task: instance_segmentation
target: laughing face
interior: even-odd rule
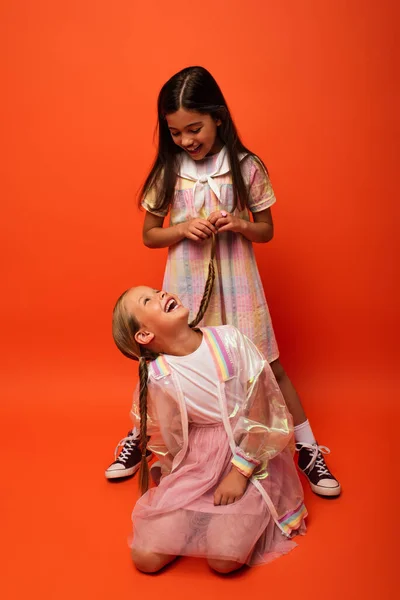
[[[145,286],[139,286],[130,290],[127,294],[125,300],[125,306],[128,312],[134,315],[136,319],[140,324],[140,329],[136,335],[136,341],[141,344],[145,344],[149,343],[157,336],[163,336],[173,332],[180,323],[188,324],[189,310],[183,306],[177,296]]]
[[[202,114],[196,111],[191,111],[181,108],[176,112],[166,116],[166,120],[174,143],[184,150],[196,161],[204,158],[208,155],[214,154],[220,151],[223,145],[218,135],[218,127],[222,121],[213,119],[209,114]]]

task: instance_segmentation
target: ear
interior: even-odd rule
[[[227,117],[228,113],[226,107],[221,105],[214,115],[214,120],[217,126],[218,127],[222,125],[223,124],[223,120]]]
[[[134,336],[137,343],[141,345],[148,345],[154,338],[154,333],[148,331],[144,329],[140,329]]]

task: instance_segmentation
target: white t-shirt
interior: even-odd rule
[[[180,385],[183,392],[188,414],[189,422],[200,424],[220,423],[222,420],[221,412],[219,406],[217,383],[218,381],[218,374],[208,346],[203,336],[202,342],[197,350],[189,355],[181,356],[166,355],[167,361],[173,367],[176,374],[178,376]]]

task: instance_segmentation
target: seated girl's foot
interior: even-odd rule
[[[136,432],[136,430],[131,430],[118,444],[115,453],[115,461],[105,470],[105,477],[108,479],[118,479],[130,477],[136,473],[140,467],[141,458],[140,441],[139,435]],[[152,456],[151,452],[147,450],[147,459],[150,460]],[[122,450],[117,454],[120,447]]]
[[[335,497],[339,496],[341,492],[341,488],[340,484],[328,469],[323,454],[330,454],[330,449],[324,446],[320,446],[316,443],[312,444],[306,443],[296,443],[296,449],[299,453],[298,462],[298,466],[307,478],[310,484],[312,491],[318,495],[325,497]]]

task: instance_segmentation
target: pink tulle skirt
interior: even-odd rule
[[[223,424],[206,426],[190,425],[188,453],[178,469],[161,479],[159,486],[151,489],[138,500],[133,512],[133,539],[132,546],[135,550],[173,555],[183,555],[235,561],[244,564],[252,565],[265,563],[291,550],[296,544],[285,537],[276,525],[262,496],[250,481],[245,493],[239,501],[225,506],[214,506],[214,493],[220,482],[230,472],[232,455]],[[292,518],[293,532],[303,533],[305,529],[304,519],[303,492],[290,452],[285,451],[269,462],[269,476],[260,482],[272,500],[283,523],[289,523],[292,514],[301,514],[295,524]]]

